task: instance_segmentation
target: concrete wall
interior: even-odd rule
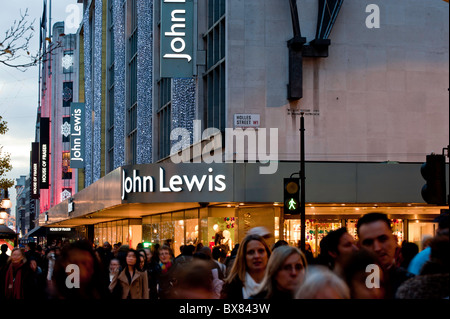
[[[375,2],[366,0],[345,0],[330,37],[331,43],[328,58],[304,58],[304,98],[299,102],[289,103],[287,99],[288,67],[288,51],[286,43],[293,35],[288,1],[272,0],[227,0],[227,127],[233,127],[233,113],[252,113],[261,114],[261,127],[279,127],[279,151],[281,160],[297,160],[299,151],[299,117],[288,115],[288,108],[319,110],[321,115],[306,117],[306,159],[330,161],[384,161],[421,162],[425,160],[425,155],[434,152],[438,153],[448,145],[449,127],[449,4],[443,1],[378,1],[381,25],[379,29],[368,29],[365,22],[370,13],[366,13],[366,6]],[[309,42],[314,38],[317,18],[317,0],[298,0],[299,11],[302,34]]]

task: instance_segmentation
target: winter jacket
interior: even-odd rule
[[[109,287],[110,291],[114,292],[117,287],[115,286],[119,285],[119,289],[121,289],[121,295],[122,299],[149,299],[149,293],[147,272],[141,272],[136,269],[130,283],[126,273],[126,269],[119,273],[121,274],[115,276],[112,281]]]

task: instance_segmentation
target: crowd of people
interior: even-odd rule
[[[369,213],[360,218],[357,225],[357,241],[343,228],[331,231],[320,243],[320,255],[315,259],[309,249],[304,252],[282,240],[269,247],[266,233],[248,232],[245,238],[227,255],[219,245],[211,249],[200,244],[182,246],[177,257],[170,246],[165,244],[145,248],[140,244],[134,249],[128,245],[104,243],[101,247],[95,247],[85,240],[53,246],[45,250],[33,243],[29,243],[27,249],[14,248],[8,257],[4,246],[0,255],[0,299],[224,299],[231,300],[254,299],[442,299],[449,297],[449,223],[448,214],[439,216],[439,227],[435,237],[427,241],[427,248],[419,252],[417,245],[405,242],[399,247],[392,232],[390,221],[386,215],[381,213]],[[78,277],[74,278],[73,273],[67,270],[69,265],[77,265],[79,270]]]

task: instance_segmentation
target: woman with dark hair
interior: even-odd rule
[[[248,235],[243,240],[239,246],[236,258],[234,262],[229,275],[226,279],[221,294],[221,299],[248,299],[259,290],[262,280],[263,280],[266,268],[271,252],[263,237],[256,235]]]
[[[254,297],[256,299],[293,299],[295,292],[300,286],[304,279],[307,267],[307,261],[305,255],[297,248],[284,245],[274,249],[268,263],[266,270],[264,279],[261,285],[260,290]]]
[[[352,255],[352,254],[358,250],[353,237],[348,233],[346,228],[344,227],[339,229],[332,231],[325,236],[320,243],[320,254],[318,258],[319,264],[323,265],[327,267],[338,275],[343,277],[343,268],[347,261]]]
[[[137,251],[133,249],[129,249],[126,256],[126,267],[116,276],[115,276],[110,285],[109,288],[112,293],[114,292],[118,284],[121,291],[121,299],[149,299],[149,295],[148,282],[147,272],[142,272],[139,267],[141,255]]]

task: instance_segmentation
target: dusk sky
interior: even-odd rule
[[[9,130],[6,135],[0,136],[0,146],[3,146],[3,152],[10,153],[13,169],[6,177],[15,179],[29,174],[29,167],[31,144],[34,140],[38,95],[38,66],[32,67],[23,72],[15,69],[0,65],[0,114],[7,123]],[[16,0],[12,1],[2,1],[3,8],[0,12],[0,42],[4,37],[5,33],[13,24],[15,20],[19,20],[22,13],[28,8],[28,21],[33,22],[34,35],[31,41],[30,52],[35,53],[39,48],[39,24],[43,9],[43,0]],[[48,0],[48,7],[51,3],[52,24],[73,17],[74,11],[73,4],[77,4],[81,16],[82,6],[75,0]],[[13,202],[12,213],[15,216],[15,202],[16,192],[13,187],[9,192],[10,197]],[[77,28],[66,28],[65,33],[75,33]]]

